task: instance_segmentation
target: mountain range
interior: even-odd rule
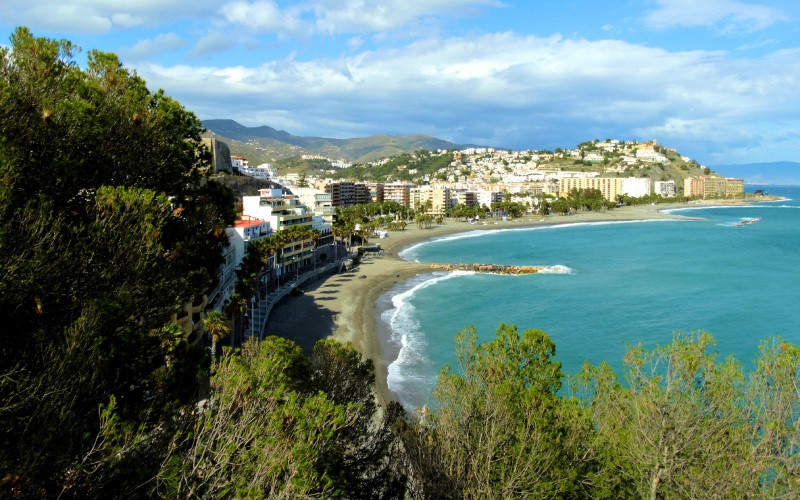
[[[450,142],[425,135],[390,135],[380,134],[362,138],[340,139],[296,136],[282,130],[278,130],[268,126],[246,127],[231,119],[203,120],[202,125],[207,129],[205,136],[215,137],[228,144],[232,152],[247,157],[251,166],[266,162],[275,162],[285,158],[302,155],[318,155],[333,159],[340,159],[352,162],[362,163],[390,157],[421,149],[432,150],[458,148],[464,147]]]
[[[721,175],[728,177],[735,177],[744,179],[746,184],[779,185],[800,185],[800,163],[787,161],[780,162],[758,163],[723,165],[714,166],[713,170]]]

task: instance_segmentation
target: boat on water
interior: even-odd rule
[[[744,219],[735,225],[735,227],[740,227],[745,225],[752,224],[761,220],[760,218],[747,218],[749,219]]]

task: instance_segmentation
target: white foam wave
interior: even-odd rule
[[[397,358],[388,367],[387,383],[391,391],[402,391],[403,386],[414,381],[417,377],[402,368],[405,366],[427,362],[425,337],[420,334],[420,326],[415,317],[415,309],[411,302],[412,297],[421,290],[446,280],[477,274],[471,271],[455,271],[446,273],[433,273],[430,278],[417,284],[404,292],[394,295],[391,300],[393,307],[381,313],[381,319],[389,326],[391,334],[390,341],[400,348]]]
[[[565,274],[569,275],[577,273],[575,270],[567,266],[563,265],[555,265],[553,266],[549,266],[542,269],[537,272],[540,274]]]
[[[788,205],[784,204],[780,205],[752,204],[747,204],[745,205],[714,205],[690,207],[685,207],[661,210],[662,213],[671,214],[677,212],[706,210],[711,209],[722,209],[767,208],[796,209],[800,209],[800,205]],[[764,202],[767,203],[774,203],[772,202]]]
[[[471,238],[483,236],[490,232],[493,233],[497,231],[474,230],[463,233],[437,238],[430,240],[421,242],[404,249],[398,253],[399,257],[405,260],[415,260],[416,250],[423,246],[437,242],[450,241],[454,240]]]
[[[672,214],[676,212],[692,211],[696,211],[712,209],[725,209],[748,208],[755,205],[704,205],[702,206],[684,207],[668,209],[661,210],[662,213],[668,214]]]

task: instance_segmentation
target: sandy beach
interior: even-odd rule
[[[545,225],[592,222],[660,219],[685,219],[689,217],[662,213],[666,209],[688,206],[672,205],[623,207],[607,212],[587,212],[569,216],[557,215],[524,217],[511,221],[499,221],[492,219],[473,224],[447,219],[443,225],[425,229],[410,226],[403,232],[390,232],[388,238],[371,240],[383,249],[382,255],[370,255],[354,269],[305,285],[301,296],[287,298],[273,310],[266,327],[267,334],[291,338],[309,352],[317,340],[330,337],[345,342],[352,342],[364,356],[373,360],[376,368],[376,389],[382,402],[392,399],[387,386],[388,365],[394,360],[382,359],[379,347],[376,307],[377,298],[398,283],[403,283],[417,274],[432,271],[426,264],[404,261],[398,257],[398,252],[418,242],[459,232]]]

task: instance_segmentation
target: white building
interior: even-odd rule
[[[475,193],[475,196],[478,206],[482,206],[491,207],[492,203],[499,202],[503,200],[503,193],[498,191],[480,190]]]
[[[220,311],[222,307],[231,296],[235,288],[236,282],[236,276],[235,272],[241,263],[250,242],[268,236],[271,232],[268,221],[246,218],[235,221],[234,225],[225,229],[228,237],[228,244],[223,251],[224,260],[219,270],[218,285],[209,295],[208,302],[215,310]]]
[[[632,197],[636,197],[636,198],[648,195],[651,193],[651,182],[649,178],[640,178],[631,177],[622,179],[622,194]]]
[[[249,166],[247,158],[242,156],[231,155],[231,163],[233,168],[237,169],[248,168]]]
[[[593,162],[591,163],[599,162],[603,162],[605,158],[601,154],[593,152],[590,152],[583,157],[584,161]]]
[[[643,162],[652,163],[665,163],[669,162],[668,158],[664,155],[656,151],[654,147],[645,145],[636,150],[636,159]]]
[[[277,231],[293,225],[311,225],[312,219],[312,214],[308,208],[300,202],[298,197],[292,194],[283,194],[282,188],[274,189],[261,189],[258,196],[246,196],[242,197],[244,215],[269,222],[272,230]]]
[[[332,204],[332,194],[328,193],[324,190],[311,187],[292,187],[291,191],[298,196],[301,203],[311,209],[317,215],[321,215],[326,222],[332,223],[335,210]]]
[[[259,179],[267,180],[271,180],[277,176],[276,172],[273,166],[269,163],[265,163],[255,167],[241,166],[239,168],[240,173]]]

